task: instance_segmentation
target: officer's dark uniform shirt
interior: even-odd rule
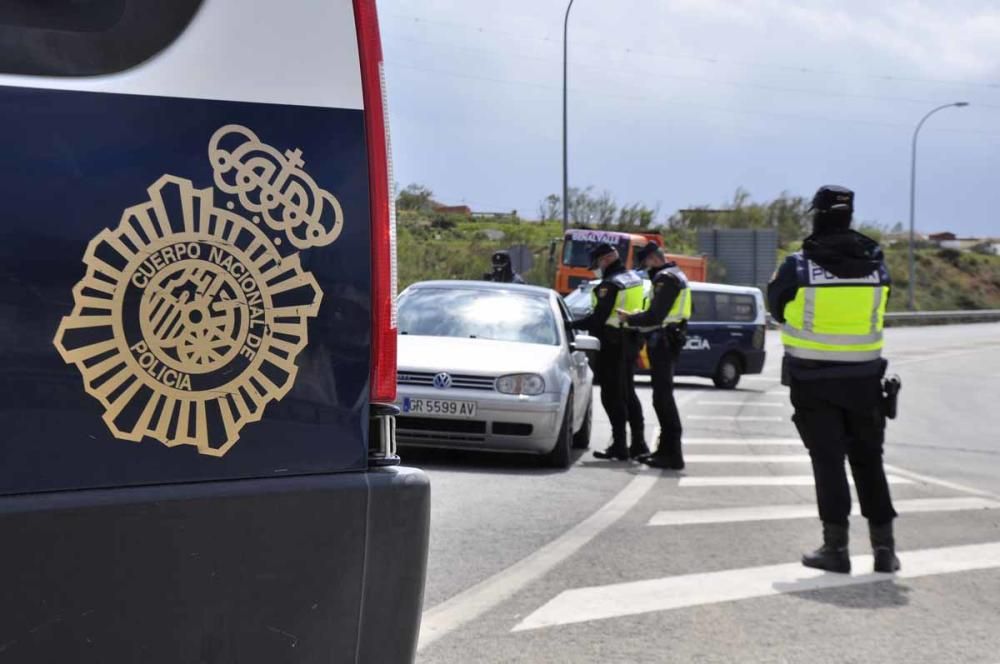
[[[889,283],[883,253],[876,241],[853,230],[846,230],[841,232],[812,235],[804,240],[801,253],[803,257],[816,263],[839,278],[860,278],[870,275],[877,270],[882,272],[885,282]],[[810,379],[878,375],[884,370],[884,360],[880,359],[867,362],[845,362],[808,360],[785,356],[783,362],[783,378]],[[787,258],[777,271],[768,286],[768,305],[772,316],[781,323],[785,322],[784,309],[787,304],[795,299],[799,282],[796,272],[799,262],[793,254]]]
[[[652,284],[653,293],[649,308],[642,312],[629,316],[628,321],[629,326],[642,328],[659,326],[668,315],[677,297],[683,288],[680,279],[667,268],[676,267],[676,263],[669,262],[663,266],[649,269],[649,274]]]
[[[627,270],[619,259],[608,266],[603,273],[601,282],[596,286],[595,293],[597,302],[591,314],[573,322],[572,326],[576,329],[586,330],[590,335],[602,339],[606,338],[608,328],[606,324],[609,318],[614,312],[617,296],[621,288],[618,283],[614,281],[613,277]]]

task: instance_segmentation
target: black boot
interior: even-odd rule
[[[895,552],[892,521],[885,524],[877,525],[869,523],[869,528],[874,560],[874,572],[893,573],[900,570],[901,564]]]
[[[622,443],[620,444],[614,444],[602,451],[594,451],[593,456],[598,459],[605,460],[610,460],[629,461],[629,452],[627,447]]]
[[[848,552],[848,526],[834,523],[823,523],[823,545],[816,551],[802,555],[802,564],[807,567],[845,574],[850,573],[851,564]]]
[[[676,470],[682,470],[686,467],[681,450],[679,441],[673,444],[665,442],[661,436],[657,442],[657,448],[655,452],[638,458],[639,461],[652,467]]]
[[[628,453],[631,458],[636,459],[650,454],[650,450],[644,439],[641,436],[637,438],[638,437],[633,436],[632,442],[628,450]]]

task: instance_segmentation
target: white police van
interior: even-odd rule
[[[675,375],[711,378],[717,387],[724,389],[735,389],[743,375],[761,373],[765,360],[766,311],[762,292],[759,288],[700,282],[689,282],[692,298],[692,317],[688,324],[687,339],[675,368]],[[582,284],[564,299],[576,319],[582,317],[591,311],[591,294],[599,279]],[[649,367],[647,354],[644,349],[640,355],[637,369],[638,373],[647,373]],[[644,285],[649,291],[650,281],[644,278]]]
[[[761,373],[765,360],[766,311],[761,290],[757,288],[697,282],[691,282],[692,316],[688,324],[687,339],[675,370],[675,375],[710,377],[718,388],[732,389],[737,386],[742,375]]]

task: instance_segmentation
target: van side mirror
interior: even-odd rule
[[[600,340],[592,336],[584,334],[577,334],[575,338],[570,345],[572,350],[577,351],[599,351],[601,347],[601,343]]]

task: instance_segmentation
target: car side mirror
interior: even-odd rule
[[[595,337],[583,334],[577,334],[575,338],[571,343],[571,348],[575,351],[599,351],[601,347],[601,341]]]

